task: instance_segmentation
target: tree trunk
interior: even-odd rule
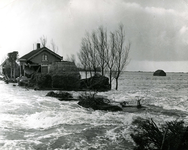
[[[85,77],[87,80],[87,70],[85,68]]]
[[[104,75],[104,67],[101,67],[101,73],[103,77]]]
[[[94,75],[95,73],[96,75],[97,71],[96,67],[93,67],[94,71]]]
[[[92,71],[90,67],[90,77],[92,77]]]
[[[112,72],[110,71],[109,79],[110,81],[109,80],[110,86],[110,91],[112,87]]]
[[[13,77],[15,82],[16,74],[16,63],[14,61],[13,73]]]
[[[116,88],[114,89],[118,90],[118,78],[116,78]]]
[[[10,80],[12,77],[12,68],[10,68]]]
[[[87,69],[88,68],[84,67],[85,77],[87,80]]]
[[[110,87],[110,91],[112,88],[112,84],[110,82],[110,86],[109,84]]]

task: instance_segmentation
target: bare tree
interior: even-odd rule
[[[47,37],[45,37],[44,34],[41,38],[40,36],[40,41],[43,47],[45,47],[47,43]]]
[[[130,43],[126,44],[125,41],[125,32],[122,24],[121,26],[120,24],[118,32],[117,30],[115,34],[115,41],[116,45],[115,47],[116,53],[114,67],[114,76],[116,80],[116,86],[115,88],[117,91],[118,87],[118,80],[125,66],[129,63],[128,58],[131,44]]]
[[[107,36],[107,31],[101,26],[100,28],[99,26],[98,33],[98,39],[96,40],[97,42],[95,43],[99,56],[98,54],[99,58],[99,65],[101,69],[101,73],[102,75],[106,74],[104,73],[106,65],[105,58],[105,53],[107,49],[108,45]]]
[[[93,32],[91,36],[88,34],[87,35],[88,50],[89,56],[89,60],[91,64],[91,66],[92,68],[90,69],[94,71],[95,74],[97,71],[97,69],[99,65],[98,56],[96,46],[94,40],[95,42],[96,36],[95,32]]]
[[[58,52],[58,48],[54,42],[52,38],[51,43],[53,53],[54,52]]]
[[[93,32],[91,36],[89,35],[91,34],[87,33],[85,38],[82,39],[81,48],[79,55],[79,59],[81,63],[81,64],[85,65],[84,67],[88,66],[86,67],[88,68],[84,68],[90,71],[90,75],[92,76],[92,71],[97,72],[97,68],[99,67],[98,59],[98,55],[94,41],[96,37],[95,32]],[[83,61],[88,61],[84,63],[83,62]]]
[[[108,47],[105,52],[105,56],[104,59],[107,65],[108,72],[109,74],[110,86],[112,86],[113,75],[114,65],[115,67],[116,52],[116,48],[115,35],[116,34],[112,33],[110,35],[109,47]]]
[[[77,63],[76,62],[76,58],[74,54],[71,54],[71,58],[70,56],[71,62]]]
[[[98,68],[102,69],[101,70],[101,74],[104,75],[105,67],[106,67],[106,63],[104,59],[105,57],[105,52],[107,45],[107,33],[102,26],[97,31],[93,31],[91,35],[88,33],[87,33],[85,38],[82,39],[82,46],[81,51],[86,53],[87,53],[88,61],[90,69],[94,71],[94,73],[96,73]],[[83,46],[85,50],[86,51],[83,51]]]
[[[101,74],[104,75],[106,69],[109,73],[110,82],[110,86],[114,77],[116,81],[116,86],[115,88],[117,91],[118,87],[118,80],[124,68],[128,63],[128,58],[130,47],[130,43],[126,44],[125,41],[125,32],[123,28],[123,25],[120,25],[118,30],[115,32],[111,32],[109,40],[108,39],[107,31],[101,26],[97,31],[93,31],[91,35],[88,33],[86,37],[82,39],[81,48],[79,53],[78,54],[79,59],[85,70],[90,69],[94,70],[95,73],[97,69],[99,66],[101,70]]]
[[[69,61],[76,63],[76,58],[74,54],[72,54],[69,56],[68,54],[66,60]]]
[[[86,38],[83,38],[82,40],[80,52],[78,53],[78,57],[82,66],[83,66],[83,70],[84,68],[86,75],[86,79],[87,77],[87,71],[90,70],[91,70],[91,64],[89,59],[88,44]]]

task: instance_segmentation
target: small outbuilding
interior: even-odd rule
[[[156,70],[153,74],[153,76],[166,76],[166,73],[162,70]]]

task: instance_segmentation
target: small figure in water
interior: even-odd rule
[[[142,108],[141,102],[140,104],[141,99],[138,99],[137,102],[137,106],[138,110],[140,108]]]

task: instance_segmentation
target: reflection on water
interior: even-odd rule
[[[90,150],[99,149],[132,149],[132,141],[129,135],[131,122],[135,118],[139,116],[147,118],[151,117],[157,122],[161,123],[167,120],[172,120],[178,118],[184,118],[187,122],[188,104],[188,74],[180,73],[167,73],[167,77],[153,77],[152,73],[136,72],[125,72],[120,79],[119,91],[113,90],[106,92],[99,93],[100,95],[104,95],[116,101],[128,101],[133,104],[136,102],[136,97],[142,98],[142,103],[148,107],[145,111],[138,112],[116,112],[94,111],[90,109],[81,108],[76,102],[61,102],[54,98],[48,97],[45,96],[48,91],[39,91],[29,90],[0,81],[1,96],[0,99],[0,149],[5,150],[14,149],[23,150],[33,150],[38,149],[42,150],[65,149],[92,149]],[[73,95],[78,95],[78,93],[72,91]]]

